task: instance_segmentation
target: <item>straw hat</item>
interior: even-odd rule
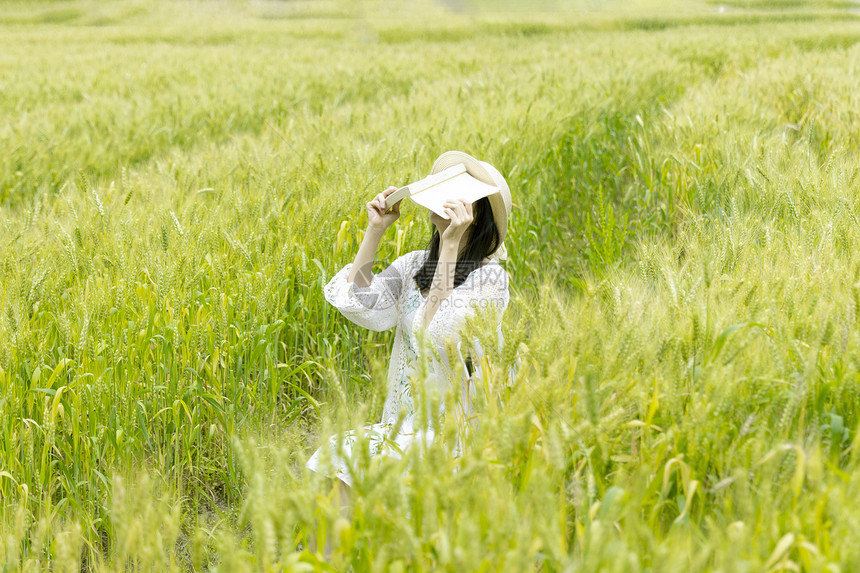
[[[500,192],[487,196],[490,203],[495,223],[499,232],[499,247],[494,252],[504,259],[505,248],[503,244],[506,234],[508,221],[512,206],[511,193],[507,183],[499,171],[487,162],[480,161],[461,151],[448,151],[440,156],[435,162],[431,170],[431,174],[435,174],[443,170],[458,164],[464,164],[468,173],[480,181],[498,187]]]

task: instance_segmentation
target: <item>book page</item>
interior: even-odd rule
[[[453,177],[466,173],[466,168],[464,164],[460,163],[437,173],[428,176],[420,180],[398,189],[393,193],[387,197],[385,203],[386,209],[390,209],[397,201],[414,194],[419,193],[434,186],[444,182]]]
[[[444,213],[443,204],[450,199],[462,199],[469,203],[473,203],[478,200],[499,191],[497,187],[483,183],[466,172],[462,173],[417,193],[411,194],[411,199],[416,203],[425,207],[446,219],[450,218]]]

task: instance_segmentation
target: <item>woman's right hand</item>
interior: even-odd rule
[[[366,205],[369,221],[369,226],[381,232],[383,232],[395,222],[399,218],[400,214],[399,208],[402,200],[393,205],[390,210],[386,211],[385,206],[385,198],[398,189],[394,186],[390,186],[384,191],[378,194]]]

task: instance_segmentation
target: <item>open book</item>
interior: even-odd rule
[[[471,203],[499,191],[498,187],[487,184],[475,178],[467,172],[465,165],[461,163],[398,189],[386,198],[385,209],[390,209],[393,205],[402,199],[408,197],[416,203],[431,210],[443,218],[448,219],[443,210],[443,204],[450,199],[462,199]]]

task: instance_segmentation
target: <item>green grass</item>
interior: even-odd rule
[[[458,14],[412,3],[94,3],[75,1],[5,4],[0,19],[0,376],[0,561],[8,570],[326,570],[321,555],[307,550],[311,533],[332,541],[334,570],[753,571],[852,569],[860,559],[855,539],[860,411],[860,263],[857,70],[860,63],[858,20],[842,2],[740,2],[682,4],[671,9],[642,2],[545,6],[546,12],[487,13],[477,1]],[[379,189],[426,174],[435,156],[458,148],[493,162],[507,176],[515,201],[508,242],[512,297],[502,353],[488,357],[492,370],[468,453],[456,461],[447,455],[456,427],[421,457],[370,463],[356,484],[352,515],[341,518],[328,486],[302,470],[304,459],[329,432],[378,419],[392,333],[369,333],[344,320],[322,297],[322,286],[359,248],[365,200]],[[379,266],[425,243],[431,227],[421,209],[407,208],[380,248]]]

